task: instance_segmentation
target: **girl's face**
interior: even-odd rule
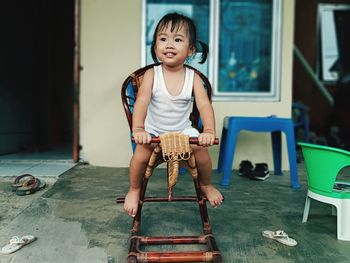
[[[189,39],[187,29],[184,25],[177,27],[171,33],[171,22],[168,25],[157,33],[156,43],[154,49],[155,49],[155,53],[158,59],[165,65],[173,67],[174,66],[182,65],[188,57],[192,55],[194,50],[190,47],[189,43]]]

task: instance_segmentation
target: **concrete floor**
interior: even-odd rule
[[[62,146],[46,151],[26,151],[9,154],[0,154],[0,177],[5,176],[17,176],[23,174],[30,174],[36,177],[46,177],[51,176],[56,177],[62,174],[76,165],[72,159],[71,147],[67,146]]]
[[[24,196],[17,196],[11,192],[10,187],[13,177],[0,177],[0,246],[4,246],[13,235],[33,234],[39,239],[10,255],[0,255],[0,263],[73,263],[126,262],[129,240],[131,220],[122,210],[122,206],[115,203],[116,196],[123,197],[128,188],[128,169],[95,167],[87,165],[79,165],[57,178],[38,178],[49,181],[49,187],[32,195]],[[331,216],[331,208],[327,205],[314,201],[311,205],[309,220],[305,225],[301,223],[306,191],[306,182],[305,171],[302,164],[299,167],[299,177],[302,188],[297,190],[291,189],[288,172],[283,176],[272,176],[264,182],[253,181],[237,176],[235,170],[230,188],[220,188],[225,197],[225,202],[217,209],[209,208],[209,214],[214,232],[225,263],[236,262],[276,262],[280,263],[289,262],[350,262],[350,242],[340,241],[336,239],[336,217]],[[147,203],[144,207],[142,231],[146,235],[197,235],[201,233],[201,225],[197,205],[192,203],[179,204]],[[283,229],[300,244],[295,247],[288,247],[275,241],[264,238],[260,233],[264,230],[276,230]],[[158,169],[151,179],[149,186],[149,195],[162,195],[166,194],[165,183],[165,169]],[[193,184],[186,173],[180,178],[175,190],[178,195],[193,194]],[[217,186],[220,179],[219,174],[213,174],[213,181]],[[169,246],[164,249],[175,249]]]

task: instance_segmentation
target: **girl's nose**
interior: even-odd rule
[[[174,48],[174,45],[172,40],[168,40],[166,44],[166,48]]]

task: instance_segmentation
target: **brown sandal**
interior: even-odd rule
[[[24,175],[17,176],[14,181],[12,185],[11,186],[13,192],[15,192],[18,188],[19,187],[26,186],[35,179],[35,177],[29,174],[22,174]]]

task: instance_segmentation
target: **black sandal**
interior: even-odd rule
[[[28,184],[30,181],[35,179],[35,177],[30,174],[22,174],[24,175],[17,176],[14,181],[12,185],[11,186],[13,192],[15,192],[18,188]]]
[[[254,168],[253,174],[254,180],[255,180],[263,181],[270,177],[269,170],[267,163],[256,163],[255,166],[255,170]]]
[[[239,176],[251,178],[253,170],[253,164],[248,160],[244,160],[240,163],[238,172]]]

